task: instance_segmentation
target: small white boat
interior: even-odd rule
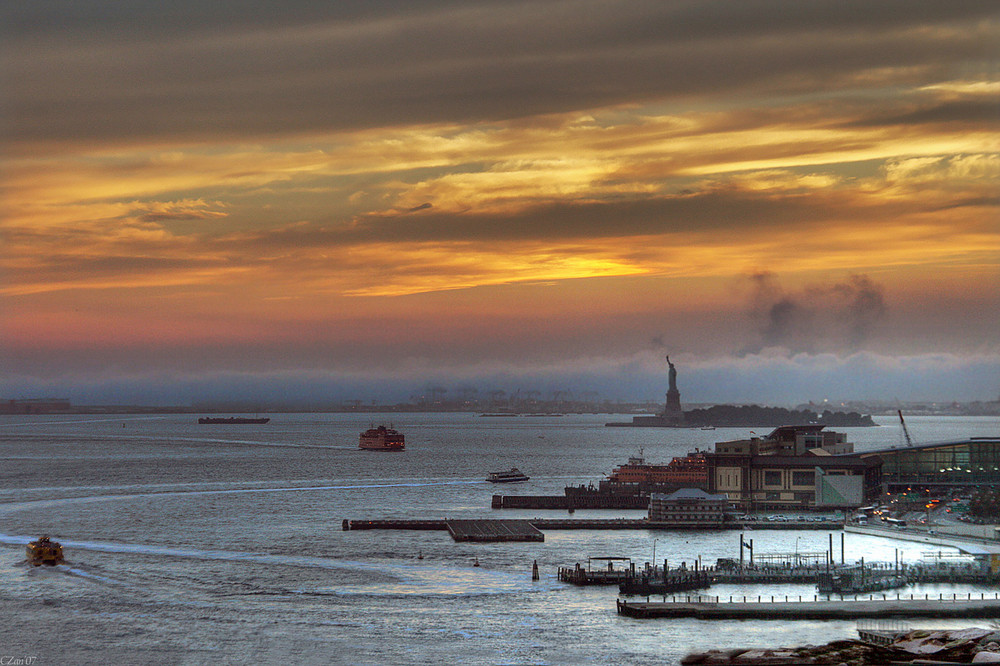
[[[500,483],[526,481],[531,477],[524,474],[516,468],[511,468],[510,470],[501,472],[493,472],[488,475],[487,480],[494,483]]]

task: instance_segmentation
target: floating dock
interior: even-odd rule
[[[458,542],[544,542],[544,534],[527,520],[448,520],[447,528],[453,539]]]
[[[500,520],[486,519],[484,520],[343,520],[342,525],[343,531],[384,529],[389,530],[438,530],[447,531],[456,542],[544,542],[544,534],[528,520]]]

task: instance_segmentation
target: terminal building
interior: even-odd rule
[[[1000,487],[1000,436],[990,437],[976,437],[960,440],[866,451],[859,454],[863,460],[881,460],[882,492],[894,494],[911,490],[947,490],[963,488],[969,489],[987,486]]]

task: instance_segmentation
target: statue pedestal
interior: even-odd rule
[[[683,412],[680,401],[680,392],[675,388],[671,388],[666,395],[666,404],[665,409],[662,415],[663,419],[669,422],[680,423],[683,421]]]

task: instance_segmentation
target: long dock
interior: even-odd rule
[[[523,520],[538,530],[736,530],[742,528],[742,523],[726,523],[721,525],[692,522],[656,522],[643,518],[609,518],[605,519],[589,518],[531,518]],[[359,520],[343,519],[342,524],[344,531],[381,529],[392,530],[449,530],[448,523],[457,521],[444,519],[437,520],[391,519]],[[841,523],[808,522],[790,522],[769,524],[767,529],[805,529],[826,530],[841,529]],[[491,529],[486,524],[510,522],[502,519],[474,519],[472,521],[483,525],[483,530]]]
[[[636,495],[571,496],[559,495],[546,496],[534,495],[492,495],[491,508],[496,509],[552,509],[559,510],[582,509],[630,509],[647,510],[649,505],[649,497]]]
[[[680,601],[653,602],[627,601],[617,600],[617,610],[620,615],[637,618],[667,618],[690,617],[707,620],[755,619],[779,620],[796,619],[851,620],[859,618],[912,618],[921,617],[944,618],[1000,618],[1000,597],[981,595],[977,598],[970,594],[962,597],[942,595],[936,598],[877,598],[872,594],[868,600],[844,600],[768,601],[766,597],[758,597],[758,601],[719,602],[718,597],[689,597]]]
[[[448,531],[454,540],[458,542],[544,542],[544,534],[529,521],[525,520],[410,520],[345,520],[341,523],[343,531],[362,530],[437,530]]]

